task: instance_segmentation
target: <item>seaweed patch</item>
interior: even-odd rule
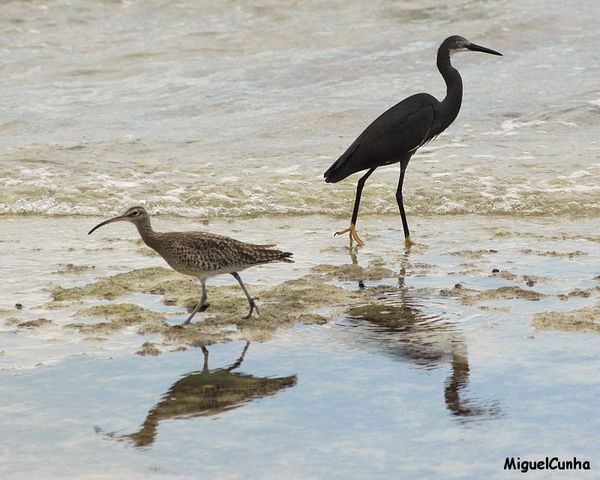
[[[181,307],[189,312],[196,306],[200,296],[200,287],[194,280],[164,268],[145,268],[104,278],[80,287],[65,288],[59,287],[52,291],[53,301],[46,307],[53,309],[100,301],[104,303],[78,309],[74,315],[78,321],[67,324],[64,328],[77,332],[89,339],[102,339],[121,330],[134,328],[137,335],[158,335],[159,341],[153,344],[157,349],[161,344],[175,349],[230,341],[242,338],[254,341],[267,341],[277,329],[288,328],[298,323],[309,324],[323,324],[328,320],[323,311],[330,312],[337,308],[344,308],[370,294],[360,289],[343,288],[330,282],[360,279],[379,279],[393,276],[393,272],[374,263],[365,268],[354,265],[317,265],[312,273],[271,286],[253,286],[261,316],[243,319],[248,307],[245,298],[237,285],[217,286],[208,285],[209,307],[197,321],[185,327],[167,322],[167,314],[150,310],[131,303],[114,303],[121,297],[134,293],[160,296],[164,305]],[[368,289],[371,295],[379,289]],[[143,348],[139,351],[150,354]]]
[[[600,301],[594,305],[566,312],[542,312],[534,314],[532,324],[536,329],[575,332],[590,332],[600,334]]]

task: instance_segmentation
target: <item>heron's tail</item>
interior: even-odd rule
[[[334,163],[324,174],[325,181],[328,183],[336,183],[344,179],[348,176],[354,172],[347,173],[344,168],[340,168]]]
[[[354,169],[354,164],[356,159],[354,155],[360,144],[360,136],[346,151],[341,157],[336,160],[324,174],[325,181],[328,183],[336,183],[344,179],[362,168]]]

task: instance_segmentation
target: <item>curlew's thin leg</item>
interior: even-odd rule
[[[239,358],[230,366],[225,371],[229,372],[237,368],[241,365],[244,360],[245,355],[249,347],[250,343],[250,341],[246,341],[246,343],[243,349]]]
[[[244,293],[245,294],[250,306],[250,310],[247,316],[243,317],[243,318],[247,319],[251,318],[252,313],[255,309],[256,310],[258,317],[260,314],[258,308],[258,307],[255,303],[254,299],[250,296],[244,284],[241,279],[241,278],[237,272],[233,272],[232,275],[237,280],[241,287]]]
[[[203,353],[204,362],[203,363],[203,369],[202,371],[204,372],[208,371],[208,367],[209,353],[208,349],[203,345],[200,347]]]
[[[202,287],[202,296],[200,301],[190,315],[181,325],[185,325],[189,324],[191,320],[198,311],[203,311],[208,308],[208,304],[206,304],[207,297],[206,286],[206,282],[205,278],[200,280]]]
[[[396,193],[396,197],[397,203],[399,208],[402,221],[405,238],[405,242],[409,244],[412,243],[410,239],[410,234],[403,203],[403,199],[402,190],[405,172],[408,165],[408,161],[401,161],[401,169],[399,181]]]
[[[362,177],[358,181],[351,223],[349,227],[341,231],[336,232],[333,236],[341,235],[346,233],[350,233],[350,244],[354,239],[357,243],[357,245],[363,245],[364,241],[359,237],[356,231],[356,225],[362,191],[365,183],[369,176],[372,174],[376,167],[375,167],[368,170],[366,174]]]

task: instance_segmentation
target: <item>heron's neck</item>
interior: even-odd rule
[[[447,89],[446,96],[442,102],[442,104],[446,107],[445,110],[450,118],[445,119],[451,123],[456,117],[461,107],[463,86],[462,85],[462,79],[458,71],[451,64],[449,51],[446,49],[438,49],[437,62],[437,66],[445,81]]]

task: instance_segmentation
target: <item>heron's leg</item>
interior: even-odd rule
[[[237,272],[234,272],[230,274],[236,278],[236,279],[240,285],[244,293],[245,294],[250,306],[250,310],[247,316],[246,316],[242,318],[249,319],[251,316],[253,311],[256,310],[258,316],[260,315],[258,307],[255,303],[254,299],[250,296],[244,284],[241,279],[241,278]]]
[[[356,231],[356,225],[362,192],[365,183],[369,176],[372,174],[376,167],[369,169],[365,175],[358,180],[356,194],[351,223],[349,227],[341,231],[336,232],[333,236],[341,235],[346,233],[350,233],[350,243],[354,240],[357,242],[357,245],[363,245],[364,241],[359,237]]]
[[[399,208],[402,221],[405,238],[406,243],[412,243],[410,239],[410,234],[403,203],[403,199],[402,190],[405,172],[408,165],[408,161],[406,162],[401,162],[401,169],[399,181],[396,193],[396,197],[397,203]]]
[[[207,297],[206,286],[206,279],[201,279],[202,291],[202,296],[200,301],[188,318],[184,321],[182,325],[186,325],[190,323],[191,320],[198,311],[203,311],[208,308],[208,304],[206,304]]]

